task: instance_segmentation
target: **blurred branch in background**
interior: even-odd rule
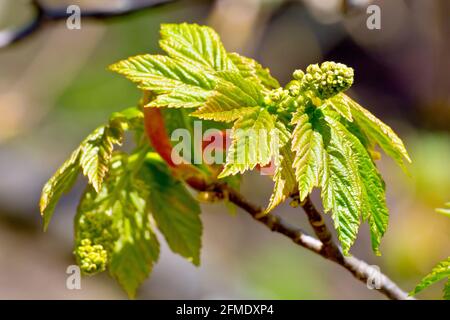
[[[0,31],[0,48],[3,48],[24,39],[38,31],[48,22],[65,20],[71,15],[67,11],[67,6],[60,6],[54,8],[45,4],[38,0],[31,0],[30,4],[34,7],[34,16],[30,22],[21,27]],[[104,19],[124,16],[157,6],[176,1],[177,0],[124,0],[122,1],[113,1],[103,8],[93,9],[81,9],[81,18],[100,19]]]
[[[242,48],[244,43],[249,39],[254,43],[258,39],[263,27],[269,18],[272,12],[291,3],[300,2],[301,0],[272,0],[268,1],[254,0],[219,0],[215,2],[213,11],[211,15],[211,21],[218,29],[225,28],[232,32],[227,32],[228,35],[233,35],[233,39],[229,39],[230,46]],[[15,28],[9,28],[0,31],[0,49],[20,41],[38,31],[47,23],[66,19],[71,15],[67,11],[67,6],[60,3],[55,7],[49,5],[43,0],[30,0],[29,4],[33,11],[31,20],[23,26]],[[177,0],[120,0],[118,1],[110,1],[107,5],[94,8],[81,8],[81,18],[100,19],[105,19],[129,15],[147,9],[172,2]],[[332,0],[322,1],[302,0],[312,13],[322,17],[333,16],[355,12],[368,5],[372,0]]]

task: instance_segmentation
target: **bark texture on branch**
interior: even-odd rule
[[[397,300],[412,299],[409,295],[390,279],[376,268],[357,258],[352,256],[344,256],[339,248],[332,240],[332,236],[325,223],[321,215],[308,197],[302,206],[319,240],[309,235],[301,229],[290,224],[280,217],[273,214],[263,214],[264,210],[260,207],[248,201],[238,192],[225,184],[219,183],[210,183],[198,177],[191,177],[185,181],[194,189],[198,191],[214,192],[218,198],[227,199],[242,209],[249,214],[257,221],[263,224],[272,231],[282,234],[289,238],[295,243],[325,258],[338,264],[346,269],[356,278],[366,284],[370,283],[388,298]]]

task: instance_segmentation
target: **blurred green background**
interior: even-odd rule
[[[106,70],[111,63],[135,54],[162,52],[157,46],[159,24],[169,22],[195,22],[212,26],[219,32],[227,49],[256,58],[285,85],[294,69],[325,60],[343,62],[355,68],[356,80],[349,94],[397,131],[404,140],[413,160],[408,177],[385,156],[378,164],[387,184],[387,198],[391,216],[390,225],[382,243],[382,257],[372,255],[367,225],[363,226],[352,252],[372,264],[377,265],[406,290],[411,290],[436,263],[450,254],[450,219],[433,212],[450,199],[450,18],[450,2],[446,0],[390,0],[380,1],[358,0],[217,0],[213,1],[176,1],[130,15],[102,21],[82,19],[82,30],[68,30],[64,21],[45,24],[39,32],[13,45],[0,49],[0,299],[74,299],[85,298],[94,299],[127,298],[116,283],[104,275],[82,279],[82,290],[66,290],[66,267],[75,263],[72,254],[72,221],[84,182],[80,180],[74,191],[62,199],[48,232],[42,232],[38,206],[41,187],[83,137],[108,118],[109,113],[134,105],[140,97],[138,90],[126,80]],[[204,236],[201,267],[197,268],[175,255],[164,244],[161,257],[152,274],[139,291],[138,297],[144,299],[213,299],[217,298],[314,299],[383,299],[381,295],[355,280],[346,270],[296,246],[282,236],[271,233],[243,213],[230,217],[223,205],[203,205]],[[0,30],[16,27],[28,22],[34,14],[29,0],[0,0]],[[272,188],[270,179],[251,173],[245,177],[241,191],[256,203],[266,204]],[[64,8],[70,4],[79,4],[82,9],[113,9],[140,0],[66,1],[41,1],[53,8]],[[381,30],[368,30],[366,7],[375,3],[381,7]],[[301,211],[282,205],[275,212],[308,229]],[[436,285],[420,294],[419,298],[440,298],[442,286]],[[320,205],[319,196],[314,193],[313,199]]]

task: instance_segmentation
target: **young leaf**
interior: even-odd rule
[[[450,288],[449,284],[450,280],[450,256],[447,259],[440,262],[432,269],[431,273],[424,277],[421,281],[416,287],[409,295],[414,295],[420,292],[427,287],[443,279],[447,278],[448,280],[444,288],[444,299],[448,299],[450,295]]]
[[[293,165],[298,185],[300,200],[303,201],[313,188],[320,185],[320,176],[323,170],[324,165],[323,162],[324,157],[323,156],[324,149],[322,137],[320,133],[313,129],[308,114],[302,111],[298,111],[293,117],[291,123],[295,125],[293,133],[292,149],[295,153],[295,156]]]
[[[399,164],[402,168],[406,170],[403,158],[405,158],[409,163],[411,160],[402,141],[389,126],[385,124],[371,113],[353,100],[344,94],[339,94],[336,99],[341,99],[341,102],[349,106],[353,117],[356,122],[358,122],[368,136],[378,143],[383,150]]]
[[[263,100],[263,96],[259,87],[254,83],[249,80],[243,78],[239,73],[231,72],[221,72],[216,74],[222,78],[218,82],[212,95],[207,100],[205,104],[190,115],[204,119],[218,121],[231,122],[247,114],[254,112],[258,106],[262,104]]]
[[[110,174],[99,193],[95,192],[89,185],[81,200],[75,220],[75,238],[77,244],[87,239],[94,244],[103,248],[106,252],[106,265],[112,277],[116,279],[132,299],[138,287],[149,276],[154,263],[158,260],[159,252],[159,244],[152,230],[147,207],[148,185],[134,176],[134,166],[139,166],[136,156],[129,157],[124,154],[116,154],[110,164]],[[82,270],[86,273],[85,266],[81,265]]]
[[[264,166],[268,164],[274,156],[278,155],[278,148],[282,147],[280,139],[280,131],[276,124],[277,120],[275,116],[270,114],[266,109],[256,108],[254,112],[246,114],[234,123],[232,131],[232,143],[227,153],[226,162],[223,170],[218,178],[245,172],[247,170],[251,170],[257,165]]]
[[[154,264],[158,260],[159,254],[159,243],[152,229],[146,207],[146,202],[142,195],[142,190],[137,191],[127,192],[124,196],[124,202],[117,202],[114,208],[115,215],[119,217],[118,227],[120,231],[120,236],[115,244],[109,265],[110,274],[118,281],[130,297],[134,298],[138,287],[144,282],[151,272]],[[145,187],[145,183],[140,183],[140,185]]]
[[[114,144],[121,144],[122,136],[123,133],[121,129],[108,126],[102,126],[98,128],[85,139],[80,146],[81,150],[81,154],[79,162],[84,175],[88,177],[89,181],[97,192],[101,189],[101,184],[107,173],[109,162],[113,152]]]
[[[356,156],[356,163],[358,170],[358,177],[362,192],[360,201],[362,205],[362,218],[369,222],[373,250],[379,256],[379,247],[382,237],[386,231],[388,223],[389,217],[385,199],[385,187],[384,182],[378,172],[376,167],[369,154],[357,137],[352,134],[346,129],[344,125],[330,116],[326,116],[325,119],[332,129],[336,131],[351,145],[353,154]]]
[[[235,70],[236,68],[228,57],[225,49],[218,35],[213,29],[206,26],[200,26],[196,24],[191,24],[184,23],[180,24],[161,24],[161,37],[160,44],[161,48],[167,52],[169,56],[186,62],[191,65],[201,69],[207,69],[220,71],[231,70]]]
[[[195,265],[199,265],[201,244],[202,226],[200,218],[200,208],[197,201],[190,194],[182,183],[174,179],[170,173],[160,162],[148,157],[145,163],[141,170],[140,174],[142,178],[150,187],[148,198],[149,207],[160,231],[162,232],[171,250],[190,260]]]
[[[80,146],[73,152],[71,156],[57,171],[49,180],[43,188],[40,203],[40,211],[44,221],[44,230],[46,230],[54,211],[54,209],[62,194],[70,190],[77,177],[81,167],[83,172],[97,191],[101,189],[102,182],[107,173],[114,144],[121,144],[123,134],[123,130],[131,128],[136,130],[142,123],[137,124],[138,121],[142,121],[143,117],[142,112],[135,108],[130,108],[121,112],[117,112],[112,115],[109,124],[98,128],[81,142]]]
[[[286,143],[279,151],[279,159],[273,179],[275,183],[273,192],[270,198],[269,204],[265,211],[267,213],[273,210],[277,206],[284,201],[295,192],[297,191],[297,184],[295,174],[293,170],[293,166],[294,156],[292,152],[290,143]]]
[[[110,66],[110,70],[114,71],[125,76],[132,81],[138,84],[141,89],[151,91],[158,95],[150,104],[150,106],[158,107],[185,108],[192,108],[201,106],[210,94],[215,85],[215,77],[208,73],[194,67],[186,65],[181,62],[165,56],[144,54],[139,56],[131,57]]]
[[[340,128],[322,125],[320,129],[324,142],[326,152],[323,153],[323,158],[322,162],[324,167],[323,174],[321,178],[322,196],[323,205],[326,212],[332,210],[332,216],[337,234],[343,248],[344,254],[348,254],[349,250],[356,238],[360,222],[360,212],[362,205],[362,187],[359,178],[359,174],[357,165],[358,159],[358,155],[354,153],[351,145],[348,140],[344,138],[345,134]]]
[[[351,122],[353,120],[351,110],[349,104],[344,102],[340,95],[338,95],[331,98],[327,99],[325,103],[330,106],[337,112],[346,119]]]
[[[72,187],[79,173],[79,167],[80,149],[76,149],[72,154],[69,159],[64,162],[64,163],[49,180],[44,186],[42,192],[40,200],[40,212],[43,219],[44,230],[46,230],[53,214],[56,205],[63,193],[68,192]]]
[[[263,68],[259,63],[252,59],[247,57],[242,56],[236,53],[229,53],[228,56],[237,68],[243,77],[250,80],[255,81],[259,83],[267,89],[275,89],[280,87],[280,85],[276,79],[272,77],[268,68]]]

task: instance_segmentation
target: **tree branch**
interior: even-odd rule
[[[344,260],[344,256],[340,248],[336,245],[334,241],[331,233],[327,227],[323,218],[319,211],[316,209],[309,196],[308,195],[301,205],[308,218],[308,220],[316,235],[323,245],[322,248],[322,254],[328,257],[338,263],[342,264]],[[292,197],[295,201],[299,201],[299,195],[297,194]]]
[[[310,224],[312,227],[316,235],[323,244],[320,254],[324,257],[337,263],[345,268],[353,274],[357,278],[364,282],[368,283],[372,280],[377,280],[378,289],[391,299],[413,299],[404,292],[391,280],[377,269],[369,265],[365,262],[354,257],[345,257],[340,248],[333,240],[332,234],[326,225],[321,213],[316,209],[309,196],[308,196],[301,205],[307,216]],[[293,196],[298,198],[298,195]]]
[[[397,300],[412,299],[408,294],[401,289],[390,279],[376,268],[357,258],[352,256],[343,256],[342,252],[333,241],[331,234],[327,228],[320,213],[317,210],[309,198],[305,201],[302,205],[317,236],[321,241],[309,235],[301,229],[293,226],[280,217],[272,214],[264,214],[264,210],[258,206],[246,200],[240,193],[223,183],[214,182],[210,183],[199,177],[191,177],[185,180],[194,190],[205,192],[215,192],[217,197],[228,200],[248,213],[257,221],[263,224],[271,230],[282,234],[289,238],[295,243],[325,258],[338,264],[348,270],[354,277],[367,284],[375,280],[378,290],[388,298]]]

